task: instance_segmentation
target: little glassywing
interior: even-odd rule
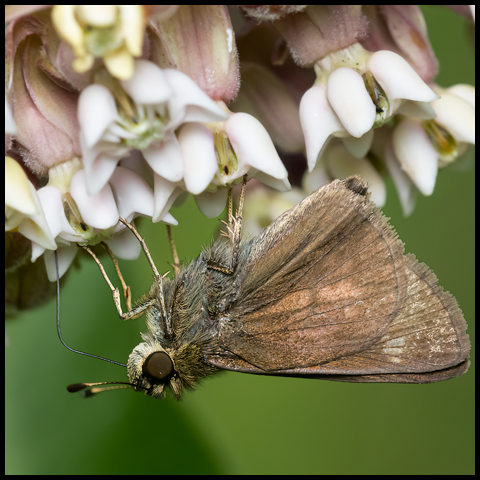
[[[233,217],[230,209],[227,238],[221,237],[185,268],[175,264],[176,275],[172,280],[159,275],[142,238],[128,222],[121,220],[140,240],[154,272],[155,279],[150,291],[135,308],[122,313],[119,290],[114,288],[97,260],[110,287],[121,319],[128,319],[146,313],[147,331],[129,357],[127,367],[130,387],[160,399],[168,386],[176,398],[180,398],[184,389],[191,389],[202,379],[222,369],[256,374],[304,377],[349,382],[427,383],[450,379],[468,371],[470,344],[463,315],[454,297],[437,285],[436,275],[412,254],[404,255],[403,245],[383,215],[370,200],[366,184],[358,177],[351,177],[343,181],[337,180],[317,190],[299,204],[279,217],[258,235],[247,241],[241,241],[241,232],[244,183],[237,215]],[[70,392],[86,389],[87,396],[115,387],[112,382],[74,384],[68,387]]]

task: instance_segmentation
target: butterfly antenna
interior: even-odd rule
[[[141,386],[136,386],[132,384],[125,382],[97,382],[95,383],[79,383],[68,385],[67,390],[71,393],[75,393],[81,391],[84,398],[87,398],[92,396],[106,391],[113,390],[129,388],[136,390],[140,388],[146,391],[147,389]]]

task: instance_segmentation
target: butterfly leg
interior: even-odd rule
[[[171,226],[167,224],[166,227],[170,245],[171,247],[174,263],[170,264],[174,269],[175,275],[178,275],[180,271],[180,267],[182,263],[179,259],[173,239],[171,231]]]
[[[231,189],[229,190],[228,201],[228,214],[227,233],[223,235],[230,237],[232,244],[232,257],[230,265],[228,266],[221,265],[213,261],[209,261],[207,265],[209,269],[215,270],[232,276],[238,263],[238,258],[240,246],[243,217],[242,215],[244,203],[245,191],[247,180],[247,175],[244,175],[240,195],[239,203],[235,217],[232,213],[232,200]]]
[[[119,221],[122,223],[133,233],[140,243],[154,274],[155,278],[160,276],[151,256],[145,241],[140,235],[137,231],[134,226],[122,218],[120,216]]]
[[[239,203],[236,214],[235,218],[232,217],[233,225],[233,251],[232,256],[231,269],[232,273],[234,272],[238,263],[238,257],[240,246],[241,236],[241,232],[243,220],[243,208],[244,204],[245,192],[247,180],[247,175],[244,175],[240,195]]]
[[[158,299],[160,302],[160,308],[165,319],[167,316],[163,292],[163,276],[160,276],[144,239],[137,231],[134,226],[121,217],[118,219],[122,223],[133,233],[140,243],[154,274],[154,282],[158,285],[157,294]],[[121,316],[121,318],[125,320],[130,318],[134,318],[142,313],[147,308],[155,302],[155,298],[148,298],[132,310],[131,313],[137,310],[140,312],[131,314],[133,315],[125,318]],[[114,301],[116,301],[115,297],[116,293],[113,291]],[[131,312],[126,312],[125,316]],[[119,292],[117,288],[115,292]]]
[[[99,267],[101,272],[112,292],[113,299],[119,315],[122,320],[126,320],[135,318],[142,314],[144,310],[154,303],[154,299],[148,299],[141,303],[137,306],[133,308],[128,308],[128,311],[124,313],[122,309],[120,296],[119,289],[114,287],[109,278],[101,262],[93,252],[88,246],[82,246],[82,248],[88,252],[92,257]]]
[[[105,249],[110,256],[117,272],[117,274],[122,285],[125,300],[128,311],[132,309],[131,300],[131,290],[129,286],[127,286],[119,267],[118,262],[116,258],[111,250],[105,242],[101,242],[101,244]]]

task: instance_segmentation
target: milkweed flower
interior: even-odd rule
[[[255,178],[265,184],[282,191],[289,190],[288,174],[266,130],[257,119],[245,113],[233,113],[226,122],[212,125],[208,131],[204,130],[193,135],[192,126],[188,125],[184,126],[180,134],[179,138],[185,160],[190,162],[191,167],[189,177],[186,177],[186,184],[194,182],[197,193],[196,200],[200,209],[206,216],[213,217],[219,215],[225,206],[227,188],[240,182],[245,174],[250,178]],[[204,143],[202,151],[202,161],[203,176],[198,169],[193,168],[200,144],[206,141],[210,143],[209,147]],[[197,182],[201,176],[203,183]],[[203,133],[204,137],[200,138]]]
[[[184,178],[176,183],[155,174],[155,192],[160,192],[155,197],[155,213],[152,219],[156,220],[156,215],[163,215],[173,203],[185,190],[194,194],[199,209],[208,217],[218,216],[224,209],[229,187],[241,182],[245,174],[249,179],[255,178],[265,184],[282,191],[289,190],[288,174],[265,128],[252,116],[245,113],[232,113],[227,121],[204,125],[197,123],[187,123],[179,130],[178,139],[185,168]]]
[[[391,119],[405,100],[420,102],[431,102],[438,97],[403,58],[392,51],[382,50],[373,53],[365,50],[359,42],[365,35],[365,17],[355,6],[309,6],[304,13],[294,15],[301,18],[287,18],[279,20],[280,30],[302,63],[313,63],[317,78],[316,82],[304,95],[300,104],[300,117],[304,133],[309,171],[313,169],[322,150],[330,137],[352,137],[360,141],[345,144],[356,154],[355,149],[368,150],[372,140],[371,129],[380,127]],[[324,33],[326,39],[316,53],[312,49],[310,38],[306,38],[299,31],[299,25]],[[341,39],[345,47],[339,48],[338,37],[329,34],[334,28],[341,28],[344,35]],[[334,40],[332,46],[327,42],[330,37]],[[338,22],[339,17],[343,24],[339,27]],[[306,51],[305,55],[302,46]]]
[[[116,78],[127,79],[132,77],[134,57],[141,57],[145,24],[145,7],[141,5],[55,5],[52,10],[52,17],[53,23],[59,36],[71,45],[76,57],[73,63],[73,67],[77,72],[82,73],[91,69],[96,58],[102,58],[107,69]]]
[[[464,152],[468,144],[475,145],[475,91],[473,87],[464,85],[459,85],[444,89],[437,86],[432,87],[441,96],[430,104],[436,114],[434,119],[423,119],[407,117],[400,121],[393,131],[393,151],[401,166],[419,190],[424,195],[431,195],[434,189],[438,168],[453,162],[460,154]]]
[[[78,251],[76,244],[91,245],[104,241],[110,243],[112,250],[122,258],[134,258],[141,251],[131,232],[127,236],[123,224],[118,224],[119,215],[131,220],[138,215],[153,216],[153,193],[147,182],[130,170],[114,166],[106,182],[93,196],[87,193],[88,185],[77,117],[78,92],[64,81],[59,83],[52,66],[51,75],[45,74],[44,67],[38,59],[48,39],[44,32],[47,25],[36,19],[18,21],[7,32],[7,71],[11,80],[8,93],[14,106],[13,113],[16,129],[8,144],[6,135],[6,148],[16,155],[37,180],[37,190],[30,183],[31,195],[36,204],[37,212],[20,220],[20,211],[12,201],[23,196],[6,196],[6,230],[16,228],[32,241],[32,262],[44,253],[49,279],[54,280],[56,276],[51,252],[59,248],[60,271],[62,276]],[[177,223],[166,211],[161,218],[171,223]],[[6,164],[15,164],[15,160],[9,160]]]
[[[156,214],[160,212],[185,190],[194,194],[200,210],[208,216],[216,216],[223,210],[227,194],[227,188],[240,181],[245,174],[250,178],[256,178],[282,189],[289,188],[286,171],[265,128],[253,116],[240,112],[232,114],[226,106],[237,94],[239,81],[237,52],[234,31],[225,6],[181,6],[176,14],[167,20],[159,20],[152,22],[155,34],[152,40],[154,52],[162,52],[161,56],[154,56],[162,67],[174,65],[187,74],[223,109],[225,117],[221,119],[194,123],[186,121],[178,131],[178,139],[184,163],[184,177],[180,180],[155,175]],[[208,23],[209,29],[203,28]],[[161,197],[163,201],[156,201]]]
[[[269,216],[327,181],[359,173],[369,182],[373,201],[380,207],[386,202],[385,177],[392,177],[405,215],[412,212],[417,194],[432,195],[439,169],[453,162],[475,141],[474,88],[461,84],[446,89],[435,84],[438,67],[419,5],[256,5],[235,7],[220,5],[145,6],[141,5],[39,5],[30,6],[6,6],[5,73],[6,231],[21,232],[31,243],[32,260],[44,257],[50,280],[55,278],[53,251],[58,250],[61,275],[67,270],[77,252],[77,245],[94,245],[105,241],[120,258],[135,258],[140,246],[119,221],[119,216],[131,221],[140,216],[173,224],[177,223],[168,210],[190,193],[206,216],[216,216],[222,212],[229,189],[246,177],[284,192],[290,188],[289,176],[296,186],[284,202],[277,192],[254,196],[260,202],[271,203]],[[451,6],[470,21],[474,16],[474,6]]]
[[[397,188],[405,215],[413,210],[417,192],[428,195],[433,192],[438,169],[453,161],[465,151],[466,145],[474,143],[474,112],[469,104],[459,101],[465,108],[464,122],[459,124],[455,113],[440,113],[452,103],[450,92],[435,85],[434,80],[438,70],[438,62],[429,41],[425,21],[418,6],[372,5],[357,6],[309,5],[291,9],[281,6],[242,6],[248,15],[265,24],[271,22],[283,39],[294,62],[301,68],[315,72],[316,79],[312,87],[307,88],[299,104],[300,120],[304,134],[308,171],[304,183],[320,183],[343,177],[347,172],[369,177],[379,205],[385,201],[385,188],[382,177],[391,175]],[[284,67],[275,70],[285,84],[294,85]],[[265,27],[262,39],[266,44],[271,36]],[[268,57],[261,53],[254,59],[263,61]],[[465,8],[460,8],[462,14],[470,15]],[[264,106],[259,115],[266,117]],[[470,99],[475,94],[471,92],[466,94]],[[270,116],[274,115],[274,109],[270,107]],[[327,146],[333,141],[332,150]]]
[[[134,73],[130,79],[119,83],[114,79],[107,76],[103,84],[93,84],[82,91],[79,101],[79,119],[84,163],[88,180],[89,194],[95,194],[106,184],[119,160],[127,156],[133,148],[140,150],[151,168],[155,173],[172,182],[180,181],[184,175],[183,159],[175,132],[180,125],[187,122],[212,122],[227,119],[226,113],[214,102],[186,75],[173,69],[161,69],[153,63],[145,60],[136,60]]]
[[[63,275],[74,259],[78,250],[77,244],[84,245],[95,245],[104,241],[116,256],[125,259],[136,259],[140,252],[140,245],[132,233],[118,220],[120,216],[130,222],[137,216],[153,216],[153,193],[146,181],[134,172],[123,167],[117,167],[106,185],[94,195],[88,195],[85,171],[79,158],[50,169],[49,174],[49,183],[37,192],[44,211],[49,228],[56,241],[59,252],[59,276]],[[55,263],[52,252],[46,252],[43,246],[33,242],[32,251],[32,261],[44,253],[48,277],[52,282],[56,279]],[[176,220],[166,212],[163,221],[176,225]]]

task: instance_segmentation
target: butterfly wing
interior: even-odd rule
[[[228,310],[228,321],[223,322],[219,336],[219,353],[206,359],[225,369],[234,357],[264,371],[271,371],[310,367],[363,351],[375,344],[398,314],[405,300],[407,280],[403,257],[403,246],[386,220],[366,195],[366,186],[357,176],[343,181],[335,181],[315,192],[294,208],[280,217],[261,234],[244,246],[237,269],[236,287],[237,297]]]
[[[437,285],[437,277],[425,264],[417,262],[413,254],[404,256],[407,272],[408,284],[406,301],[398,316],[393,320],[380,340],[371,347],[361,352],[318,365],[267,372],[253,366],[244,360],[234,355],[212,358],[214,364],[222,368],[252,373],[307,377],[349,382],[427,383],[450,379],[466,372],[469,365],[470,342],[465,330],[467,326],[462,313],[454,297]]]

